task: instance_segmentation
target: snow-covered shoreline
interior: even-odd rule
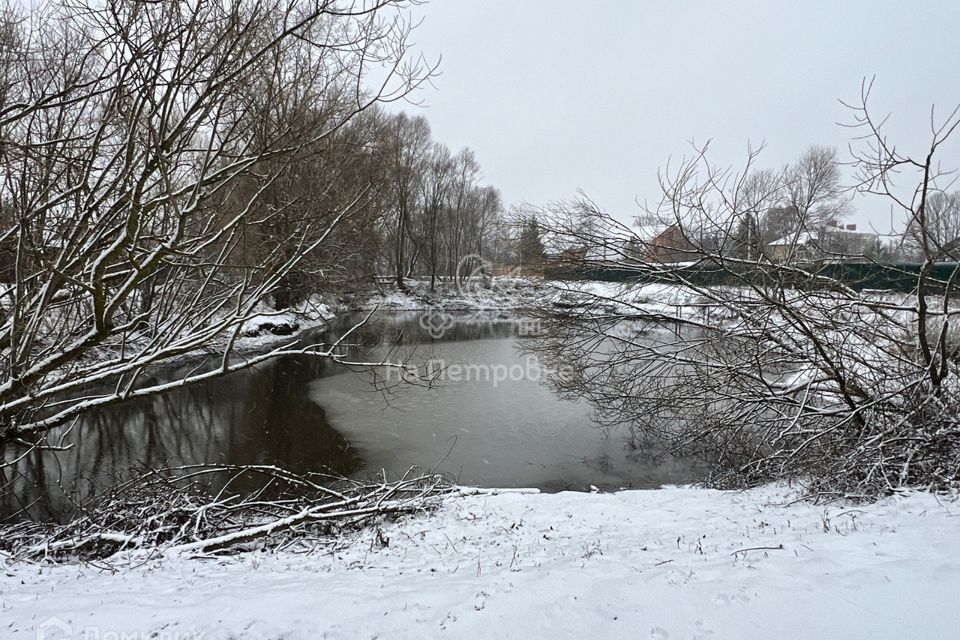
[[[382,310],[409,311],[434,310],[459,311],[520,310],[542,299],[543,294],[550,290],[550,283],[538,277],[494,276],[486,282],[475,280],[459,286],[449,282],[439,283],[435,291],[430,291],[429,280],[413,279],[405,281],[406,291],[394,290],[371,294],[353,306],[359,310],[369,310],[375,308]]]
[[[46,621],[68,627],[76,637],[134,637],[227,639],[406,638],[442,637],[483,638],[954,638],[960,621],[960,503],[957,498],[910,492],[867,505],[796,502],[797,492],[774,486],[739,493],[680,487],[606,494],[492,492],[447,498],[437,512],[365,529],[336,545],[306,555],[249,553],[226,559],[173,558],[130,567],[8,565],[0,583],[0,628],[8,638],[36,638],[36,627]]]
[[[536,277],[495,276],[484,285],[476,282],[462,288],[441,282],[435,291],[430,291],[428,279],[407,279],[405,291],[369,291],[347,295],[337,299],[317,293],[294,309],[274,311],[264,304],[242,325],[237,340],[230,346],[237,355],[247,355],[261,353],[296,340],[319,328],[326,326],[337,316],[373,312],[405,312],[420,311],[445,312],[457,315],[474,312],[480,313],[494,311],[522,315],[524,310],[546,301],[574,297],[578,303],[604,301],[611,306],[624,306],[619,300],[628,299],[631,309],[643,308],[653,313],[681,316],[696,306],[697,296],[695,292],[676,285],[656,284],[641,285],[592,281],[551,281]],[[177,363],[208,355],[227,344],[226,337],[207,349],[189,353],[176,359]]]
[[[675,487],[641,491],[542,494],[528,491],[466,490],[445,497],[436,512],[371,526],[318,542],[312,553],[254,551],[223,558],[168,557],[142,562],[48,565],[6,561],[0,577],[0,638],[137,638],[224,640],[346,638],[759,638],[956,638],[960,617],[960,497],[907,491],[871,504],[809,502],[796,488],[770,486],[741,492]],[[410,290],[336,301],[314,298],[313,311],[260,314],[244,328],[237,353],[269,349],[341,314],[373,310],[466,312],[496,309],[520,314],[532,300],[593,301],[617,309],[622,303],[666,316],[687,313],[698,305],[694,292],[679,287],[649,284],[626,292],[622,284],[594,282],[563,283],[558,293],[548,281],[514,278],[466,295],[453,289],[431,294],[423,282],[413,282]],[[266,325],[280,321],[297,328],[289,335],[272,335]]]
[[[520,312],[539,298],[549,288],[548,283],[533,278],[495,277],[487,288],[477,287],[461,290],[448,284],[440,285],[435,292],[430,292],[428,281],[413,279],[406,280],[407,291],[368,291],[350,294],[337,298],[317,293],[291,310],[273,311],[265,304],[260,305],[252,316],[243,323],[233,348],[238,353],[247,353],[292,341],[310,331],[326,326],[337,316],[368,313],[372,311],[391,312],[442,310],[454,312],[489,311]]]

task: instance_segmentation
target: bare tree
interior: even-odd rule
[[[432,141],[428,124],[423,117],[411,117],[402,113],[390,118],[389,150],[385,170],[385,178],[391,189],[386,205],[387,234],[390,238],[391,254],[388,261],[400,288],[404,288],[404,277],[417,273],[430,277],[430,289],[435,290],[438,276],[453,276],[461,269],[463,261],[479,260],[496,236],[493,232],[503,213],[499,192],[493,187],[479,185],[480,167],[473,152],[466,148],[453,155],[445,146]]]
[[[407,249],[410,245],[411,233],[410,224],[421,198],[424,170],[431,141],[429,124],[423,116],[410,117],[403,112],[393,119],[388,143],[389,147],[388,174],[393,190],[391,200],[394,221],[393,238],[394,253],[393,257],[397,288],[404,289],[404,278],[418,255],[408,256]]]
[[[805,477],[813,490],[867,496],[907,485],[950,486],[960,481],[960,390],[954,281],[934,278],[932,257],[915,275],[912,293],[877,293],[859,288],[859,283],[797,260],[775,260],[739,250],[738,232],[756,212],[758,201],[791,203],[805,220],[826,220],[842,211],[842,192],[834,177],[835,156],[822,150],[805,156],[794,179],[764,181],[759,193],[749,176],[755,175],[758,151],[751,151],[741,171],[717,168],[703,150],[663,175],[664,200],[650,213],[680,229],[688,241],[688,261],[681,266],[626,255],[617,261],[617,271],[633,275],[623,288],[600,290],[573,282],[559,286],[555,297],[540,310],[545,336],[529,345],[553,370],[567,372],[552,381],[561,392],[591,400],[608,427],[627,426],[632,444],[645,454],[680,453],[705,460],[715,484],[741,486],[782,478]],[[938,152],[960,124],[958,110],[932,126],[929,147],[922,160],[904,156],[890,145],[868,111],[869,83],[852,111],[862,135],[853,146],[860,190],[887,198],[913,221],[926,243],[930,197],[950,175],[937,167]],[[559,244],[597,247],[623,226],[584,199],[543,209],[540,218]],[[591,210],[600,232],[582,233],[568,220]]]
[[[471,252],[469,245],[472,239],[469,229],[470,221],[475,212],[474,190],[476,186],[480,168],[473,151],[465,148],[458,152],[453,159],[454,166],[452,176],[452,181],[447,210],[447,222],[445,226],[446,270],[448,274],[455,274],[460,260]]]
[[[921,227],[916,215],[912,216],[907,226],[905,240],[908,248],[920,255],[923,259],[938,260],[958,260],[960,245],[960,192],[933,191],[928,196],[923,212],[924,228]]]
[[[0,194],[7,222],[0,236],[14,274],[2,291],[3,321],[0,330],[0,439],[24,438],[90,408],[222,373],[259,360],[231,362],[230,353],[243,322],[305,257],[324,245],[364,202],[365,190],[356,188],[279,225],[282,216],[303,205],[303,192],[290,189],[323,148],[361,113],[380,103],[404,96],[428,76],[432,68],[407,53],[409,28],[403,2],[392,0],[151,3],[128,0],[53,4],[20,16],[4,15],[0,106]],[[147,367],[218,341],[223,351],[220,367],[170,383],[145,383],[140,374]],[[269,251],[245,251],[253,228],[283,235]],[[311,174],[317,193],[338,182],[335,170]]]
[[[839,169],[840,163],[836,149],[815,145],[808,148],[795,163],[784,170],[784,177],[788,198],[786,204],[794,210],[798,217],[796,225],[799,229],[814,230],[821,228],[830,221],[838,221],[848,212],[849,206],[848,190],[843,187]]]
[[[425,260],[430,279],[430,291],[436,290],[436,280],[439,272],[442,253],[442,233],[443,219],[452,186],[451,180],[454,166],[448,147],[434,142],[426,169],[423,193],[423,207],[420,237],[425,247]]]

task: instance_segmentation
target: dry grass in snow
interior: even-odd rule
[[[0,629],[4,638],[34,638],[36,625],[55,615],[75,632],[155,632],[161,637],[219,639],[450,638],[955,638],[960,622],[960,505],[955,498],[916,493],[902,494],[871,505],[790,503],[793,492],[769,487],[740,493],[680,488],[600,494],[486,494],[447,498],[437,512],[371,527],[334,546],[308,554],[252,553],[225,559],[167,558],[113,571],[90,565],[56,566],[9,564],[0,582]]]

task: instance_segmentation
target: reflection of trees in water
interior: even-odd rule
[[[703,358],[731,358],[742,352],[749,356],[752,344],[681,324],[630,321],[615,317],[566,316],[545,314],[539,317],[544,334],[522,341],[522,350],[543,363],[545,385],[562,398],[587,401],[594,407],[593,421],[608,434],[618,434],[631,452],[629,457],[649,468],[670,467],[692,479],[705,472],[699,450],[689,443],[680,446],[691,424],[701,424],[720,403],[730,405],[734,401],[728,381],[718,374],[696,370],[693,354]],[[698,394],[691,393],[691,379],[699,380]]]
[[[368,348],[386,344],[395,346],[408,345],[419,345],[441,342],[516,337],[518,328],[517,317],[509,313],[495,310],[466,311],[430,309],[420,311],[396,312],[376,314],[364,325],[351,334],[351,341]],[[422,325],[420,320],[432,313],[441,313],[449,316],[451,323],[439,336],[431,336],[430,332]],[[345,317],[334,324],[334,330],[344,331],[351,326],[355,318]]]
[[[0,458],[10,466],[0,466],[0,514],[11,514],[27,508],[31,517],[49,519],[64,518],[74,510],[71,499],[82,500],[112,484],[132,470],[200,463],[271,464],[297,471],[330,471],[348,476],[363,466],[358,452],[329,424],[323,408],[308,399],[308,383],[319,377],[344,370],[322,359],[308,356],[280,357],[257,367],[199,384],[85,413],[72,428],[62,428],[49,432],[46,442],[69,447],[59,451],[32,450],[24,456],[24,448],[9,445],[0,451]],[[515,337],[518,325],[498,313],[462,314],[439,340],[432,339],[419,322],[422,312],[380,314],[351,335],[342,351],[357,355],[390,353],[393,360],[427,360],[434,355],[428,344],[438,341]],[[197,366],[193,363],[189,368],[161,370],[145,382],[179,379]],[[356,315],[336,321],[329,334],[335,335],[355,325]],[[331,340],[327,335],[317,334],[310,339]]]
[[[80,500],[110,485],[131,470],[198,463],[277,464],[296,471],[325,470],[348,475],[362,464],[358,454],[327,422],[323,409],[307,399],[307,383],[323,374],[328,365],[315,357],[277,358],[263,366],[200,385],[189,386],[167,393],[120,404],[109,410],[89,412],[73,429],[49,434],[47,442],[58,442],[61,436],[68,449],[60,451],[33,450],[15,464],[0,471],[5,490],[0,499],[0,510],[8,514],[29,506],[30,516],[43,518],[62,517],[71,511],[70,496]],[[2,453],[6,462],[14,461],[22,452],[10,447]]]

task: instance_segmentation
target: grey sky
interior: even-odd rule
[[[454,148],[470,145],[477,153],[487,180],[501,189],[506,203],[541,203],[570,196],[580,187],[606,209],[623,217],[638,213],[634,199],[659,200],[656,172],[668,159],[690,153],[689,140],[712,140],[713,158],[723,165],[742,161],[748,142],[768,144],[760,164],[776,168],[796,158],[811,143],[839,146],[845,159],[850,132],[834,123],[851,119],[837,98],[856,99],[863,76],[877,75],[873,102],[877,113],[894,112],[889,134],[905,149],[926,141],[931,103],[944,113],[960,102],[960,31],[960,1],[868,2],[691,1],[675,2],[532,0],[435,0],[415,10],[425,20],[413,38],[426,55],[442,54],[441,76],[418,96],[427,106],[406,108],[427,115],[437,139]],[[889,208],[884,204],[861,200],[851,221],[889,227]],[[951,159],[960,162],[954,143]]]

